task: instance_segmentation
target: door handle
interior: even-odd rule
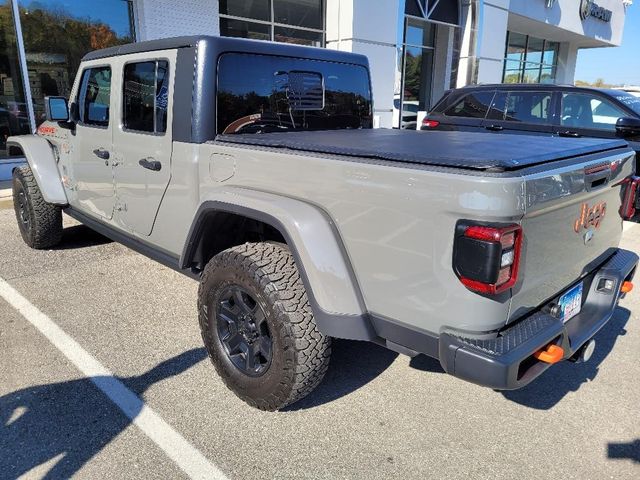
[[[149,158],[144,158],[138,161],[139,165],[146,169],[148,169],[154,171],[160,171],[161,169],[161,162],[153,159],[152,157],[147,157]]]
[[[505,128],[503,126],[497,125],[488,125],[490,126],[485,126],[485,129],[492,131],[501,131]]]
[[[563,132],[558,132],[558,135],[561,137],[579,138],[583,135],[581,135],[577,132],[571,131],[565,131]]]
[[[94,149],[93,152],[96,156],[102,159],[107,160],[110,158],[110,154],[108,150],[103,149],[105,148],[100,148],[98,149]]]

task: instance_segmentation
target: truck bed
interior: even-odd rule
[[[221,134],[216,137],[215,143],[234,144],[285,149],[297,151],[360,157],[390,161],[485,171],[511,171],[543,163],[626,147],[627,143],[621,140],[552,137],[546,136],[513,135],[452,131],[417,131],[390,129],[364,129],[358,130],[308,131],[267,133],[259,134]]]

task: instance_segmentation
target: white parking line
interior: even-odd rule
[[[0,296],[5,300],[36,328],[109,398],[132,422],[192,479],[217,479],[222,480],[227,478],[222,471],[213,464],[209,460],[140,399],[134,392],[130,390],[79,344],[48,317],[6,282],[0,277]]]

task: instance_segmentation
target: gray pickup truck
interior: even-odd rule
[[[15,170],[13,183],[16,215],[22,239],[32,248],[49,248],[61,241],[63,212],[101,233],[200,282],[197,306],[203,341],[218,372],[230,389],[252,406],[267,410],[281,409],[310,393],[323,378],[329,363],[332,337],[374,342],[410,356],[425,354],[438,359],[446,373],[496,389],[517,389],[560,360],[587,360],[594,347],[592,337],[609,321],[620,297],[630,292],[638,255],[618,248],[622,232],[621,205],[633,172],[634,154],[622,141],[487,135],[462,132],[415,132],[372,128],[373,111],[368,62],[363,56],[328,50],[227,38],[189,37],[138,43],[94,52],[84,58],[69,100],[51,96],[46,102],[48,120],[32,135],[8,138],[10,151],[27,157],[28,165]]]

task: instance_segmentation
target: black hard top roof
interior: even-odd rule
[[[228,37],[204,36],[182,36],[127,44],[94,51],[87,54],[83,57],[83,61],[99,59],[136,53],[185,48],[200,48],[220,52],[234,52],[267,54],[354,64],[363,66],[368,68],[368,61],[367,56],[323,48],[308,47],[284,43]]]
[[[507,135],[495,135],[484,133],[453,131],[416,131],[393,129],[362,129],[350,130],[283,132],[256,134],[217,135],[215,143],[236,144],[357,157],[398,162],[486,171],[509,171],[544,163],[621,148],[628,148],[627,143],[621,140],[583,138],[579,139],[541,136]]]

